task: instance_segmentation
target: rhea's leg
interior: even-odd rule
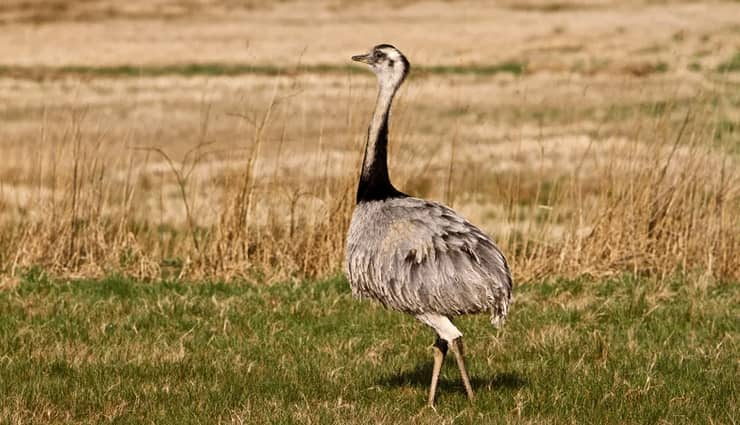
[[[428,404],[431,408],[434,406],[435,396],[440,371],[448,349],[448,345],[446,341],[437,336],[436,340],[432,347],[433,350],[434,360],[433,370],[431,384],[429,392]]]
[[[433,405],[439,373],[448,346],[452,343],[453,350],[456,350],[454,343],[462,337],[462,333],[456,328],[448,318],[442,315],[433,313],[423,313],[415,316],[418,320],[434,329],[438,337],[434,345],[435,355],[435,362],[429,396],[429,404]],[[469,380],[467,380],[467,374],[465,374],[466,389],[469,389]],[[469,390],[467,395],[471,396],[473,390]],[[460,359],[457,360],[459,365]],[[457,350],[455,352],[457,357]]]
[[[470,401],[474,401],[475,397],[465,365],[464,360],[464,352],[462,342],[462,338],[458,337],[452,341],[451,348],[455,356],[465,388],[467,394]]]

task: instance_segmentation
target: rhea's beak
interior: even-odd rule
[[[372,55],[370,54],[364,54],[360,55],[355,55],[350,58],[354,61],[370,64],[372,63]]]

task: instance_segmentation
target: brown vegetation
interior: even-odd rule
[[[564,7],[552,12],[538,3],[530,8],[494,8],[480,12],[491,20],[502,14],[553,26],[547,36],[526,25],[510,39],[514,48],[490,61],[479,53],[460,52],[464,65],[444,58],[456,57],[457,43],[430,48],[421,38],[408,41],[412,63],[421,65],[404,88],[391,125],[391,175],[404,192],[444,201],[492,234],[506,252],[518,281],[553,275],[644,273],[658,278],[678,272],[719,279],[740,279],[740,195],[737,74],[715,72],[717,65],[734,53],[728,27],[710,26],[727,16],[727,3],[698,20],[696,5],[619,7],[598,3],[599,16],[592,8]],[[45,50],[4,64],[16,66],[15,73],[47,66],[48,78],[0,77],[0,150],[0,273],[13,276],[35,265],[64,276],[121,273],[141,278],[164,276],[228,278],[258,274],[273,278],[334,273],[341,269],[344,236],[353,205],[355,180],[375,84],[372,76],[342,69],[346,40],[336,40],[337,46],[313,47],[281,63],[274,75],[244,71],[234,75],[221,75],[211,67],[195,75],[127,75],[96,74],[96,63],[84,61],[84,48],[68,54],[82,58],[54,62]],[[622,29],[595,40],[575,23],[585,14],[603,20],[610,12]],[[675,20],[656,31],[653,40],[636,37],[642,21],[660,12],[673,13]],[[340,31],[343,18],[368,11],[366,6],[326,7],[329,32]],[[49,32],[73,29],[68,40],[97,29],[71,18],[44,24]],[[435,19],[421,16],[412,24],[411,35],[431,31]],[[259,10],[279,33],[282,6]],[[133,43],[118,62],[102,59],[101,65],[128,63],[145,45]],[[132,30],[129,22],[115,19],[109,28],[113,39]],[[54,72],[55,65],[87,65],[85,73]],[[186,33],[200,25],[217,26],[218,19],[207,22],[178,21]],[[416,3],[400,8],[401,22],[424,8]],[[7,51],[14,40],[12,31],[0,36],[0,51]],[[290,30],[308,35],[314,27],[296,20]],[[516,68],[494,66],[506,61],[520,61],[525,73],[516,76]],[[301,70],[296,63],[330,64],[334,68]],[[217,61],[234,47],[227,41],[211,56]],[[274,63],[258,46],[254,60],[262,65]],[[166,40],[173,22],[147,19],[161,27]],[[10,30],[27,30],[22,20],[7,25]],[[135,64],[156,63],[154,51]],[[183,52],[176,63],[199,62]],[[353,48],[362,50],[378,40],[369,38]],[[458,7],[434,2],[435,11]],[[702,52],[709,40],[717,45],[711,53]],[[597,52],[609,44],[629,43]]]

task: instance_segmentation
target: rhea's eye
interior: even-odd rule
[[[383,57],[383,53],[379,51],[375,50],[377,51],[374,51],[373,56],[375,59],[379,59]]]

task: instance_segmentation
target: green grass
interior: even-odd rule
[[[436,66],[420,67],[422,72],[433,74],[463,74],[486,75],[490,75],[498,73],[510,73],[516,75],[522,74],[526,68],[525,64],[517,62],[506,62],[499,64],[475,66],[448,66],[444,65]]]
[[[655,72],[662,73],[664,73],[668,71],[669,67],[667,63],[663,62],[659,62],[655,64],[654,67]]]
[[[687,68],[691,71],[696,72],[698,72],[702,70],[702,66],[700,62],[696,62],[696,61],[688,64]]]
[[[249,74],[271,76],[301,73],[355,73],[366,72],[365,67],[351,63],[348,58],[348,63],[344,65],[321,64],[293,66],[282,66],[251,64],[203,63],[152,65],[135,66],[131,65],[99,66],[70,65],[57,67],[41,66],[32,66],[0,65],[0,77],[36,79],[54,78],[72,76],[87,76],[117,78],[140,77],[181,76],[187,77],[200,76],[232,76]],[[412,67],[412,73],[417,75],[440,74],[458,74],[491,75],[499,73],[511,73],[517,75],[521,74],[525,68],[524,64],[513,62],[505,62],[500,64],[486,65],[434,66],[416,66]]]
[[[457,320],[465,335],[470,372],[479,400],[469,405],[452,359],[447,359],[438,391],[438,411],[424,408],[431,369],[431,332],[410,317],[353,299],[343,278],[292,284],[259,285],[246,283],[138,283],[113,277],[101,280],[53,281],[38,274],[26,277],[16,288],[0,290],[0,423],[318,423],[637,423],[736,423],[740,417],[737,396],[739,378],[737,337],[740,330],[740,291],[737,284],[702,284],[681,280],[660,284],[627,277],[608,281],[562,280],[519,286],[508,324],[499,332],[490,327],[484,315]]]
[[[727,61],[717,66],[717,71],[722,72],[736,72],[740,71],[740,51],[734,53],[736,54]]]

